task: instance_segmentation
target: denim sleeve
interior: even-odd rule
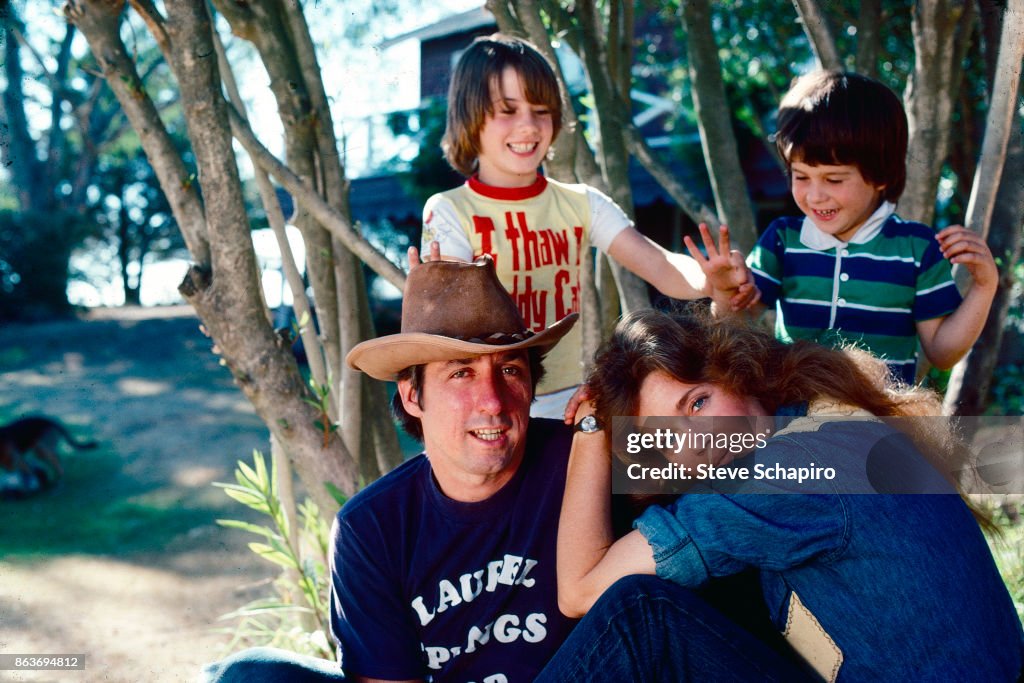
[[[652,546],[658,576],[688,587],[698,587],[710,577],[731,575],[751,566],[772,571],[783,571],[815,558],[829,562],[841,553],[848,540],[848,517],[842,496],[834,494],[804,494],[782,493],[755,494],[689,493],[667,507],[651,506],[633,523]]]
[[[653,550],[657,575],[661,578],[667,579],[684,586],[696,587],[704,583],[710,576],[708,568],[696,547],[692,537],[667,508],[652,505],[638,518],[634,521],[633,526],[647,539]]]

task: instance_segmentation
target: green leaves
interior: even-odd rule
[[[347,500],[347,496],[335,485],[331,482],[324,482],[325,488],[339,505],[344,505]]]
[[[307,397],[302,400],[316,409],[320,416],[313,424],[323,433],[323,449],[328,448],[330,435],[337,431],[338,425],[330,419],[330,389],[332,381],[329,374],[325,385],[321,385],[312,376],[308,382],[313,398]]]
[[[262,452],[254,451],[252,465],[239,460],[235,474],[236,483],[214,483],[231,498],[269,518],[269,522],[263,525],[235,519],[217,519],[219,525],[253,534],[261,539],[247,544],[252,552],[282,569],[282,574],[274,581],[275,595],[253,602],[221,618],[240,620],[233,633],[232,646],[268,645],[331,659],[335,654],[327,636],[327,615],[329,527],[313,500],[307,499],[297,507],[299,525],[294,535],[278,495],[276,466],[268,469]],[[328,489],[341,505],[346,499],[333,484],[327,483]],[[318,394],[322,400],[326,398],[325,391]]]
[[[270,538],[270,545],[254,542],[249,544],[249,548],[259,556],[263,558],[285,568],[300,569],[298,560],[289,548],[285,547],[279,539]]]

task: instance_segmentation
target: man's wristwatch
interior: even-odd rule
[[[591,414],[583,417],[575,425],[574,432],[592,433],[600,431],[604,428],[604,425],[599,421],[595,415]]]

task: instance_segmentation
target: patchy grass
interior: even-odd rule
[[[215,512],[191,505],[180,489],[155,487],[134,481],[124,474],[119,456],[103,448],[94,451],[74,453],[64,458],[65,475],[56,487],[28,499],[0,502],[0,519],[4,520],[0,543],[0,557],[54,555],[73,553],[98,554],[118,554],[137,551],[160,551],[173,538],[197,526],[208,525]]]

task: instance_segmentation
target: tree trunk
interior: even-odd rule
[[[57,54],[56,65],[52,78],[50,113],[50,124],[47,142],[45,173],[46,177],[55,179],[61,177],[62,167],[68,158],[68,140],[61,122],[64,105],[67,101],[67,84],[71,55],[71,48],[75,33],[74,25],[68,24]],[[81,207],[65,204],[70,209],[81,209]]]
[[[1007,316],[1014,299],[1015,277],[1014,271],[1022,256],[1022,226],[1024,222],[1024,183],[1019,182],[1024,176],[1024,148],[1018,135],[1014,145],[1008,153],[1003,176],[996,199],[996,207],[992,217],[993,228],[988,237],[988,244],[995,257],[999,271],[999,283],[985,327],[969,354],[955,366],[948,385],[943,408],[944,414],[972,416],[983,414],[988,402],[988,396],[1003,340]]]
[[[6,120],[6,130],[7,144],[0,145],[3,162],[11,174],[11,182],[20,207],[24,211],[36,210],[44,211],[52,207],[52,186],[43,182],[43,167],[37,156],[36,147],[29,130],[28,119],[25,112],[24,73],[21,65],[20,42],[15,35],[24,29],[12,5],[6,4],[0,10],[0,28],[3,32],[4,75],[6,80],[6,86],[0,99]]]
[[[632,36],[609,35],[600,17],[600,11],[593,0],[583,0],[576,5],[582,28],[581,37],[582,55],[594,102],[592,113],[596,119],[601,143],[597,155],[605,186],[611,196],[628,215],[633,216],[634,210],[628,170],[629,155],[623,130],[631,123],[630,84],[612,80],[614,66],[625,61],[632,64],[632,52],[628,47],[632,42]],[[609,263],[618,288],[623,313],[649,306],[649,299],[646,283],[609,258]],[[629,11],[620,1],[609,2],[608,12],[612,15]],[[631,21],[624,21],[620,25],[631,26]],[[612,57],[613,50],[618,52]]]
[[[731,108],[726,98],[721,66],[711,20],[711,7],[708,0],[685,0],[682,4],[682,19],[687,38],[687,47],[694,111],[697,120],[703,153],[710,178],[718,215],[729,228],[734,244],[745,253],[749,253],[757,241],[757,229],[732,125]]]
[[[982,335],[967,356],[958,363],[951,376],[944,404],[945,412],[966,415],[978,415],[984,406],[1000,345],[1009,303],[1009,291],[1013,284],[1013,270],[1020,256],[1021,225],[1024,221],[1024,188],[1020,181],[1024,174],[1021,134],[1018,127],[1017,102],[1021,79],[1021,62],[1024,57],[1024,0],[1010,0],[1004,21],[981,158],[974,178],[966,225],[986,237],[1000,268],[1000,284]],[[1004,212],[991,232],[993,212],[998,208]],[[1007,146],[1012,133],[1014,137],[1014,151],[1008,162]]]
[[[234,157],[226,102],[220,97],[221,83],[214,53],[211,22],[204,2],[169,3],[167,29],[174,49],[174,64],[206,206],[206,224],[211,246],[210,280],[196,278],[194,267],[183,292],[208,326],[237,382],[293,460],[310,496],[327,512],[337,507],[322,483],[332,480],[343,492],[354,493],[359,475],[337,437],[316,427],[317,416],[302,400],[305,390],[289,349],[278,342],[265,314],[237,167],[223,161]]]
[[[937,187],[943,163],[948,153],[951,124],[956,92],[960,82],[961,66],[956,61],[957,31],[969,31],[969,22],[964,21],[965,9],[963,0],[920,0],[915,4],[912,25],[915,50],[915,66],[907,84],[904,100],[909,126],[906,190],[899,202],[899,213],[904,218],[929,224],[933,221]]]
[[[861,0],[857,24],[857,49],[855,61],[855,68],[858,73],[874,78],[878,77],[878,57],[881,39],[880,32],[882,25],[882,13],[881,0]]]

